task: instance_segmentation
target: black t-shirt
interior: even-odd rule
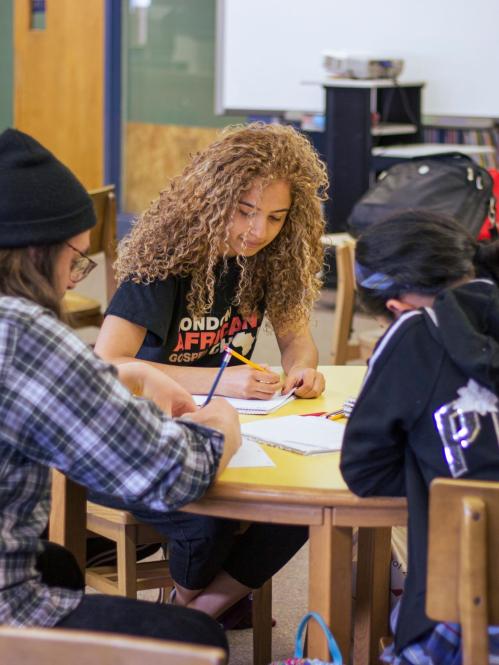
[[[169,364],[188,366],[213,367],[220,365],[223,348],[227,343],[247,357],[252,355],[262,317],[254,315],[247,319],[242,318],[232,303],[238,286],[240,272],[236,262],[229,260],[227,272],[217,279],[213,309],[209,314],[199,319],[193,319],[187,312],[187,296],[190,289],[191,278],[171,276],[164,280],[159,280],[147,285],[126,281],[117,290],[106,312],[147,328],[146,336],[136,358]]]

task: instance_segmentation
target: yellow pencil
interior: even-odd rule
[[[266,371],[265,368],[250,360],[237,352],[231,348],[227,346],[225,346],[223,351],[227,351],[233,356],[252,367],[257,370],[262,371]]]

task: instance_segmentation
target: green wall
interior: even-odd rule
[[[129,9],[129,15],[124,23],[127,31],[125,52],[127,77],[124,115],[127,120],[147,123],[174,124],[208,127],[218,127],[245,120],[243,117],[214,116],[215,20],[215,0],[152,0],[151,5],[141,17],[136,10]],[[13,0],[0,0],[0,131],[13,123]],[[144,16],[146,28],[144,33]]]
[[[149,9],[129,8],[126,22],[126,80],[125,119],[131,122],[186,125],[202,127],[221,127],[233,122],[241,122],[243,117],[214,116],[215,25],[215,0],[152,0]]]
[[[0,131],[12,125],[13,119],[13,0],[0,0]]]
[[[221,127],[233,122],[242,122],[244,117],[214,116],[215,22],[215,0],[152,0],[150,7],[141,16],[138,10],[129,9],[125,22],[125,70],[127,80],[124,87],[126,94],[124,114],[126,120],[149,123],[188,125],[203,127]],[[13,0],[0,0],[0,131],[13,123]]]

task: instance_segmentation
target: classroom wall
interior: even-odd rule
[[[13,0],[2,0],[0,3],[0,131],[12,125],[13,117],[12,103],[13,69],[13,49],[12,36],[13,32],[12,28],[13,16]]]
[[[164,186],[168,178],[180,172],[191,154],[206,147],[215,137],[219,128],[231,123],[244,121],[243,117],[219,117],[214,114],[215,34],[215,0],[152,0],[149,8],[135,7],[133,2],[127,4],[123,28],[125,93],[124,98],[124,209],[135,214],[145,208]]]
[[[135,122],[126,122],[123,138],[126,146],[126,155],[124,171],[124,211],[137,214],[146,208],[152,200],[156,199],[168,180],[182,171],[188,160],[190,155],[208,146],[216,137],[218,130],[214,128]]]
[[[499,50],[497,46],[497,27],[499,23],[499,0],[421,0],[417,1],[385,0],[378,2],[367,0],[309,0],[300,2],[287,0],[219,0],[219,62],[220,107],[237,112],[241,109],[265,113],[273,110],[319,112],[324,109],[324,96],[321,84],[325,77],[322,53],[339,50],[350,54],[369,53],[385,59],[402,58],[406,61],[399,81],[426,82],[422,103],[423,114],[494,118],[499,117],[499,86],[495,85],[499,68]]]

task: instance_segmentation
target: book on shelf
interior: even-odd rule
[[[445,129],[492,129],[497,121],[492,118],[455,116],[439,116],[425,115],[423,118],[423,124],[428,127],[437,127]]]
[[[476,146],[489,148],[489,151],[474,156],[475,160],[482,166],[486,168],[499,168],[499,122],[488,118],[464,118],[438,117],[426,117],[423,132],[423,140],[428,143],[457,144],[468,146]]]

